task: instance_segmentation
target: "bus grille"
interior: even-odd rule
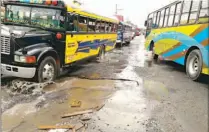
[[[10,54],[10,37],[2,36],[1,37],[1,53],[4,54]]]

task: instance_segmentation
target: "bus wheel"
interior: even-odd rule
[[[121,48],[123,47],[123,42],[121,42],[117,45]]]
[[[57,67],[56,62],[54,58],[49,56],[50,57],[47,57],[43,60],[42,61],[39,66],[37,70],[37,81],[40,82],[46,82],[55,80],[57,76]]]
[[[126,42],[127,47],[129,44],[130,46],[130,41]]]
[[[105,56],[105,46],[101,46],[100,49],[98,56],[99,60],[104,60]]]
[[[196,81],[200,78],[203,64],[203,61],[202,56],[200,50],[194,50],[190,52],[188,58],[187,56],[186,67],[186,72],[189,77],[194,81]]]

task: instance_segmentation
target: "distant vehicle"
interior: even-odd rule
[[[2,22],[5,14],[5,7],[1,6],[1,20]]]
[[[88,59],[96,57],[103,58],[106,52],[114,49],[117,37],[117,26],[120,21],[113,19],[75,8],[72,8],[72,5],[68,4],[68,0],[23,0],[19,1],[15,0],[8,0],[4,3],[6,7],[6,14],[3,22],[4,26],[1,27],[1,70],[3,75],[24,78],[32,78],[38,82],[46,82],[54,80],[62,71],[67,69],[71,66]]]
[[[118,34],[117,41],[116,42],[118,46],[122,47],[123,45],[124,44],[128,44],[126,45],[130,44],[131,41],[133,37],[132,34],[132,28],[129,24],[122,22],[120,22],[118,27],[118,31],[117,36]]]
[[[140,36],[142,34],[138,31],[134,34],[136,34],[136,36]]]
[[[134,40],[135,36],[135,32],[132,31],[132,40]]]
[[[165,7],[153,12],[149,14],[147,19],[145,22],[145,26],[147,27],[146,32],[146,39],[145,46],[147,50],[153,52],[154,58],[156,60],[159,56],[163,59],[170,60],[184,66],[186,70],[188,77],[195,81],[199,79],[203,73],[209,75],[209,56],[208,58],[209,52],[209,31],[208,33],[209,25],[209,12],[208,14],[209,5],[208,0],[204,0],[202,1],[177,1],[170,4]]]

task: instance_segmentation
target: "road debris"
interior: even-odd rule
[[[39,126],[38,128],[39,130],[43,130],[56,129],[72,129],[76,126],[74,125],[68,125],[56,126],[52,126],[48,125],[50,126]]]
[[[90,120],[92,115],[88,114],[86,114],[82,116],[81,119],[82,121],[86,121]]]
[[[102,78],[104,77],[96,78],[91,78],[83,76],[68,76],[71,77],[81,79],[94,80],[109,80],[122,81],[132,82],[136,82],[139,87],[140,83],[136,80],[127,79],[119,78]]]
[[[64,118],[74,116],[81,115],[89,113],[93,113],[95,111],[93,110],[88,110],[84,111],[81,111],[68,114],[63,115],[62,118]]]
[[[76,100],[72,100],[70,104],[71,104],[71,107],[80,107],[81,105],[81,101]]]
[[[101,110],[104,106],[106,104],[102,104],[102,105],[95,107],[96,112],[97,111]]]

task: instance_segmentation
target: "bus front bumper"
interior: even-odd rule
[[[21,67],[12,65],[2,64],[1,65],[1,74],[3,74],[3,76],[19,77],[22,78],[33,78],[35,76],[36,72],[36,68],[34,67]]]

